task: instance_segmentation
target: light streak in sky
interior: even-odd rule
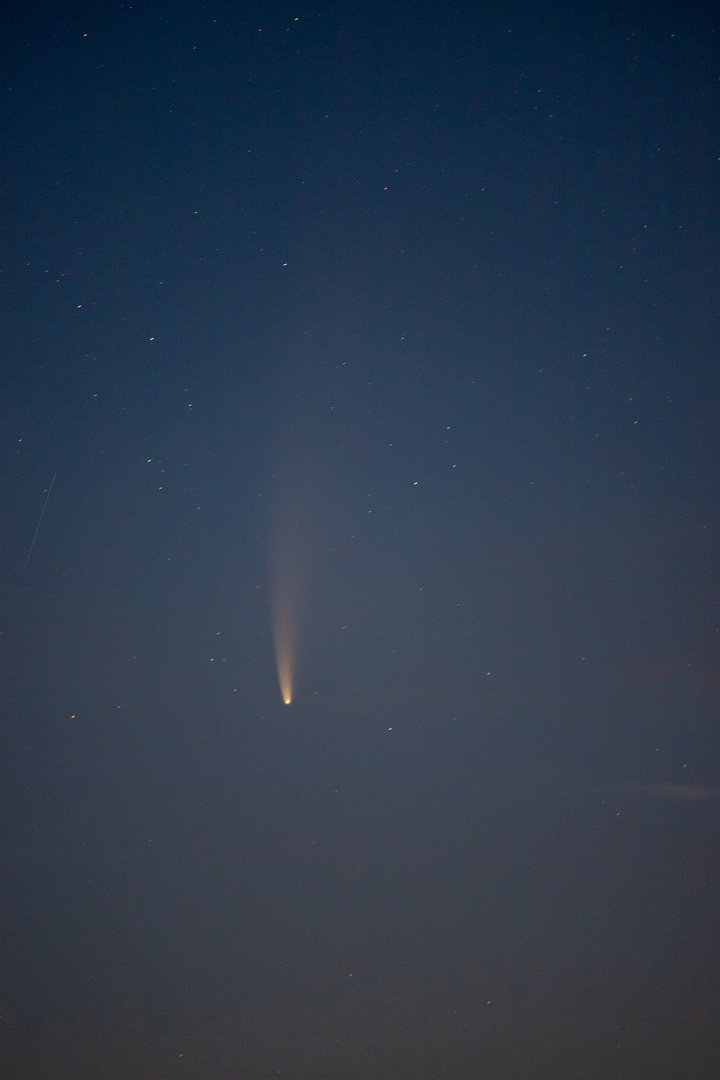
[[[268,494],[269,562],[271,615],[278,682],[283,702],[289,706],[298,692],[298,673],[304,653],[300,630],[304,628],[305,606],[310,585],[309,576],[314,528],[312,524],[312,500],[308,496],[309,458],[307,440],[302,437],[303,424],[299,421],[291,426],[281,440],[277,462]]]
[[[52,477],[52,481],[47,493],[46,497],[40,516],[24,565],[25,567],[27,566],[35,544],[40,527],[44,516],[57,474]]]
[[[274,643],[278,680],[283,701],[286,705],[291,703],[293,691],[293,681],[295,669],[295,655],[296,637],[294,620],[288,595],[282,596],[283,589],[278,587],[274,601],[273,620]]]
[[[283,540],[275,543],[271,563],[271,606],[273,635],[277,674],[281,695],[285,704],[291,704],[296,687],[297,664],[298,660],[301,577],[299,567],[304,561],[299,555],[298,529],[286,526],[276,530]],[[288,539],[288,532],[294,533],[292,539]]]

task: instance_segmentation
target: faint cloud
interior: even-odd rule
[[[720,797],[720,787],[710,787],[700,784],[676,783],[671,782],[661,783],[645,783],[634,782],[623,785],[628,793],[678,801],[694,801],[705,800]]]

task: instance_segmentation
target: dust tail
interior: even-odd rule
[[[283,700],[286,705],[291,703],[293,692],[293,671],[294,663],[292,634],[289,626],[279,624],[275,631],[275,644],[278,679],[281,693]]]
[[[290,587],[287,576],[287,566],[278,570],[274,588],[273,607],[273,632],[278,679],[281,695],[285,704],[290,704],[293,697],[297,637],[296,626],[296,602],[293,589]]]

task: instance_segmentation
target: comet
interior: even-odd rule
[[[274,642],[278,680],[282,698],[285,704],[289,705],[292,701],[293,687],[295,640],[293,621],[288,611],[276,610],[274,614]]]
[[[273,638],[278,682],[283,702],[288,706],[293,698],[297,661],[298,632],[298,614],[299,606],[297,582],[297,574],[294,551],[287,547],[276,550],[273,560],[271,595]]]
[[[304,654],[302,634],[305,618],[305,602],[308,595],[313,531],[310,524],[310,502],[307,496],[306,469],[303,465],[305,454],[297,445],[295,431],[289,431],[278,454],[279,460],[268,494],[269,598],[277,676],[281,697],[285,705],[290,705],[298,691],[298,674]]]

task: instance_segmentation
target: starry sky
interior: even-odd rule
[[[2,150],[0,208],[0,1079],[38,1080],[712,1080],[720,1069],[720,734],[720,378],[720,18],[714,4],[528,2],[306,3],[156,0],[49,3],[9,0],[0,18]]]

